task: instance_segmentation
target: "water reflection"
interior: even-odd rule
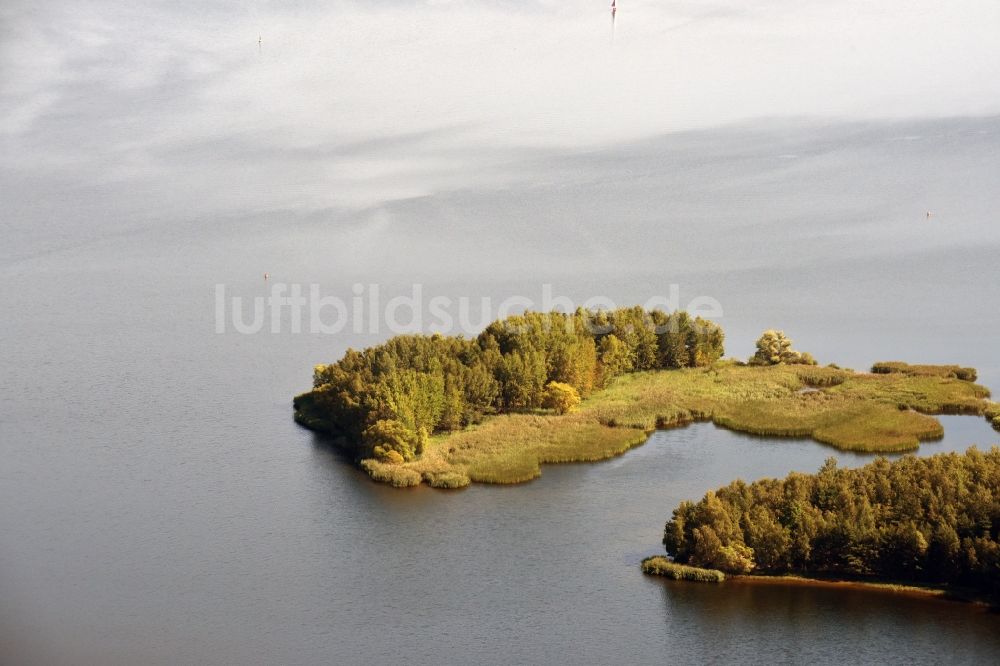
[[[746,583],[731,580],[722,585],[701,585],[651,578],[647,582],[660,590],[666,629],[673,635],[695,634],[699,640],[685,641],[684,650],[697,663],[728,661],[751,653],[761,663],[778,661],[804,663],[835,660],[839,663],[915,663],[953,659],[958,663],[986,662],[1000,657],[1000,636],[985,629],[996,624],[998,617],[982,607],[931,598],[917,598],[895,593],[848,588],[820,588],[795,585]]]

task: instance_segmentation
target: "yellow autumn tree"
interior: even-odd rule
[[[581,398],[577,390],[572,386],[565,383],[552,381],[548,383],[545,388],[543,399],[543,407],[549,408],[558,414],[565,414],[574,411],[581,401]]]

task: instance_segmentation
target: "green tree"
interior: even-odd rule
[[[422,449],[422,442],[418,434],[396,420],[383,419],[376,422],[366,429],[364,437],[374,456],[387,462],[400,462],[406,460],[412,460]]]
[[[633,369],[634,365],[634,354],[623,341],[613,334],[609,334],[600,340],[598,356],[600,364],[600,372],[602,384],[607,385],[612,379]]]
[[[799,364],[816,365],[815,359],[809,354],[796,351],[792,349],[792,340],[787,337],[783,331],[769,330],[764,332],[756,342],[756,352],[750,360],[750,364],[755,365]]]

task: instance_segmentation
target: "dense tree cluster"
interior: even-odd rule
[[[307,400],[311,415],[319,414],[323,427],[343,435],[359,449],[358,454],[398,462],[419,456],[429,435],[477,422],[486,414],[549,408],[561,414],[572,410],[586,395],[625,372],[711,365],[723,355],[723,333],[719,325],[679,312],[668,314],[636,307],[609,311],[589,311],[581,309],[572,314],[531,312],[492,323],[476,338],[412,335],[398,336],[381,345],[361,351],[349,350],[339,362],[315,367],[313,391],[296,399],[299,412]]]
[[[816,360],[808,352],[799,352],[792,349],[792,340],[787,337],[783,331],[773,330],[766,330],[756,342],[756,351],[749,361],[750,365],[775,365],[783,363],[790,364],[816,365]]]
[[[832,574],[972,586],[995,596],[1000,590],[1000,448],[983,453],[974,448],[963,454],[941,454],[926,458],[907,456],[892,463],[882,457],[860,469],[840,469],[831,457],[816,475],[793,473],[784,479],[766,479],[747,484],[740,480],[707,495],[698,503],[684,502],[674,512],[664,531],[664,546],[677,562],[735,573],[773,573]]]

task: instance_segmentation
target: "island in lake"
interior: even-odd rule
[[[608,311],[578,310],[573,314],[529,312],[492,323],[475,339],[438,335],[404,335],[363,351],[350,350],[336,363],[315,367],[312,390],[294,398],[295,418],[303,426],[331,435],[373,479],[401,487],[424,484],[453,489],[475,482],[516,483],[538,477],[542,463],[596,461],[615,456],[644,442],[652,431],[704,420],[739,431],[766,436],[808,437],[841,449],[870,452],[898,452],[916,449],[921,441],[942,438],[943,428],[933,413],[983,415],[1000,430],[1000,404],[989,401],[989,390],[975,383],[976,370],[957,366],[924,366],[895,362],[876,363],[869,374],[817,363],[809,354],[793,351],[790,340],[778,331],[765,331],[750,362],[723,360],[724,333],[717,324],[680,312],[669,313],[637,307]]]
[[[859,469],[840,469],[832,457],[816,474],[791,473],[784,479],[762,479],[748,484],[740,480],[705,495],[698,503],[682,502],[665,526],[663,542],[670,559],[660,556],[645,559],[643,572],[685,580],[721,582],[726,574],[793,575],[867,581],[895,581],[926,586],[925,591],[972,590],[974,595],[996,600],[1000,594],[1000,508],[996,494],[1000,486],[1000,447],[984,452],[971,448],[965,454],[949,453],[922,458],[907,456],[892,462],[882,457]]]

